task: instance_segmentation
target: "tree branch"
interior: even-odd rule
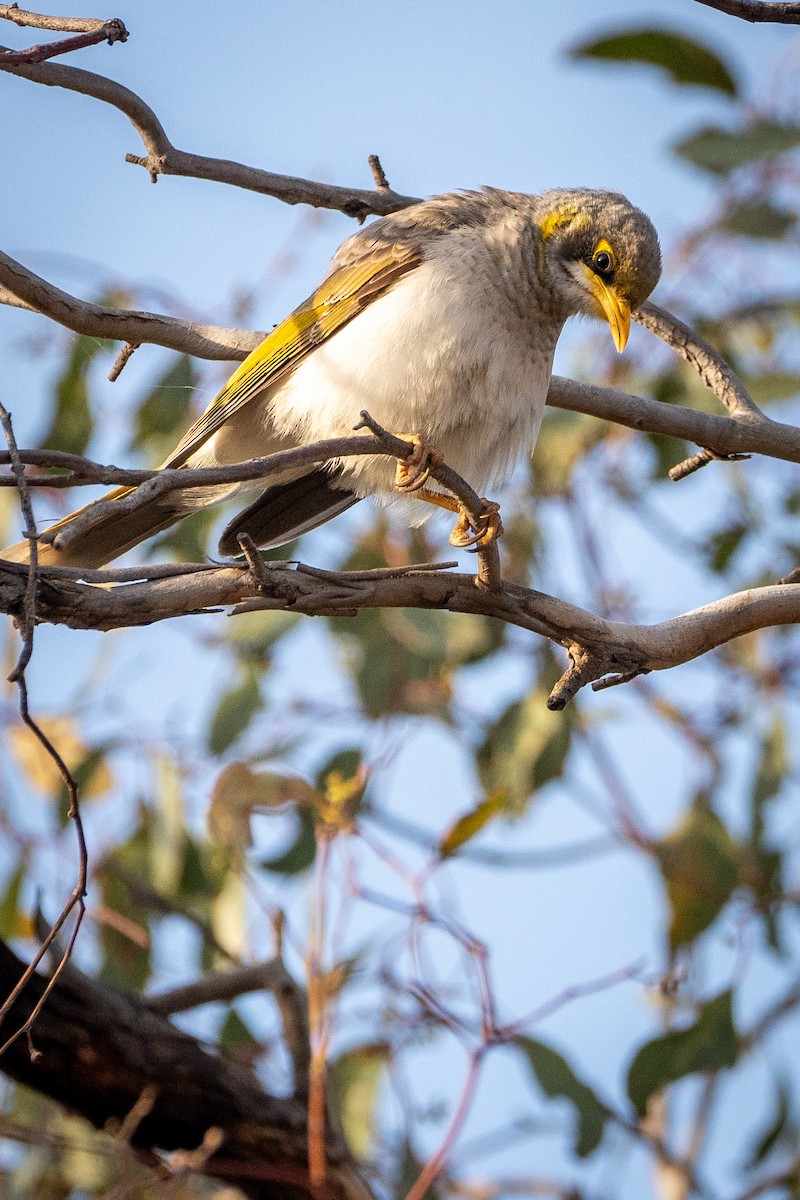
[[[41,44],[19,51],[4,48],[0,49],[0,65],[11,66],[40,63],[47,59],[105,41],[110,45],[126,41],[129,35],[123,22],[115,18],[106,21],[93,19],[52,17],[20,10],[16,4],[0,4],[0,18],[8,19],[18,25],[74,33],[73,37],[46,44]]]
[[[360,220],[371,214],[384,215],[417,202],[417,198],[400,195],[388,188],[377,187],[373,190],[346,188],[275,173],[231,161],[185,152],[173,146],[155,113],[136,93],[108,78],[79,68],[49,63],[13,66],[0,59],[0,68],[36,83],[60,87],[96,98],[115,107],[127,116],[141,138],[146,151],[145,156],[126,155],[126,161],[145,167],[154,183],[160,175],[178,175],[224,183],[271,196],[289,204],[306,204],[319,208],[333,209]]]
[[[787,24],[800,24],[800,3],[789,0],[739,0],[696,0],[700,3],[729,15],[754,23],[765,22]]]
[[[0,302],[29,308],[46,316],[76,333],[125,342],[155,344],[203,358],[215,360],[243,359],[264,338],[262,333],[201,325],[147,312],[111,308],[80,300],[43,279],[0,251],[0,286],[12,297],[10,301],[0,290]]]
[[[309,1181],[306,1156],[306,1108],[299,1098],[277,1098],[264,1092],[255,1076],[212,1053],[153,1010],[150,1003],[74,972],[57,980],[35,1024],[39,1057],[33,1063],[23,1041],[11,1046],[0,1061],[0,1068],[14,1079],[50,1097],[102,1128],[111,1121],[122,1124],[146,1091],[154,1100],[130,1134],[130,1143],[139,1149],[192,1150],[207,1143],[209,1131],[218,1131],[219,1150],[197,1157],[196,1170],[236,1185],[253,1200],[314,1200]],[[338,1136],[329,1129],[326,1144],[330,1200],[371,1200],[372,1196]],[[12,1007],[7,1020],[16,1025],[25,1023],[49,982],[35,973]],[[0,993],[10,992],[23,970],[23,963],[0,942]]]
[[[80,581],[80,572],[40,568],[36,602],[37,619],[78,629],[106,630],[146,625],[183,615],[234,608],[234,614],[261,609],[293,611],[309,615],[355,616],[362,608],[417,608],[477,614],[496,618],[544,636],[568,649],[574,663],[550,695],[549,707],[562,708],[582,686],[623,682],[645,671],[668,669],[689,661],[730,640],[760,628],[800,622],[800,587],[779,585],[745,590],[656,625],[627,624],[606,620],[555,597],[504,582],[496,592],[478,588],[473,575],[412,569],[403,575],[359,572],[328,573],[297,565],[268,563],[258,580],[246,565],[215,567],[148,579],[148,566],[139,568],[140,582],[123,587],[100,588]],[[27,567],[0,561],[0,610],[22,619]],[[102,577],[112,582],[117,573],[106,569]],[[130,569],[119,575],[130,581]]]

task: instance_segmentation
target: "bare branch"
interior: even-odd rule
[[[736,637],[769,626],[800,623],[800,587],[777,585],[743,591],[656,625],[627,624],[606,620],[555,597],[507,583],[494,593],[478,588],[471,573],[425,572],[365,580],[361,573],[338,573],[334,582],[304,568],[268,563],[269,586],[255,579],[247,566],[214,567],[147,579],[147,567],[141,567],[142,581],[125,587],[100,588],[63,577],[63,572],[40,568],[36,602],[38,619],[80,629],[108,630],[149,624],[182,615],[233,607],[235,613],[263,609],[279,609],[311,615],[354,615],[362,608],[418,607],[491,616],[536,633],[562,645],[589,663],[582,672],[581,686],[610,675],[666,669],[685,663]],[[27,567],[0,561],[0,610],[16,615],[23,609]],[[570,695],[557,687],[550,702],[552,707],[564,706]],[[106,570],[103,577],[112,580],[117,572]]]
[[[209,359],[243,359],[263,339],[263,334],[195,324],[147,312],[110,308],[77,299],[36,275],[0,251],[0,284],[12,298],[9,302],[0,291],[0,301],[28,308],[47,316],[76,333],[133,343],[150,343]]]
[[[92,33],[118,22],[92,18],[71,18],[41,14],[20,9],[16,3],[0,5],[0,19],[6,19],[21,27],[29,27],[57,32],[84,33]]]
[[[12,66],[40,63],[47,59],[105,41],[110,45],[126,41],[129,35],[123,22],[116,18],[104,21],[92,19],[76,19],[46,16],[21,10],[16,5],[0,4],[0,18],[9,19],[18,25],[74,33],[73,37],[46,44],[40,44],[21,51],[0,48],[0,65]]]
[[[753,23],[767,22],[785,24],[800,24],[800,4],[791,0],[723,0],[696,0],[700,3],[719,11]]]
[[[122,22],[115,19],[108,22],[94,32],[82,34],[55,42],[38,44],[21,51],[0,48],[0,66],[15,66],[25,64],[38,64],[48,59],[106,41],[110,45],[117,41],[126,41],[128,34]]]
[[[129,118],[144,143],[146,153],[144,157],[127,154],[126,161],[145,167],[154,181],[161,175],[176,175],[204,179],[239,187],[273,197],[289,204],[307,204],[314,207],[336,210],[360,220],[371,214],[384,215],[417,202],[417,198],[400,195],[387,188],[380,187],[373,190],[346,188],[270,172],[228,160],[188,153],[173,146],[152,109],[131,90],[103,76],[77,68],[50,63],[16,66],[8,65],[0,59],[0,68],[40,84],[60,87],[96,98],[117,108]]]
[[[285,985],[287,972],[283,963],[278,957],[265,962],[236,967],[223,971],[214,971],[188,984],[146,997],[146,1003],[151,1010],[165,1016],[187,1011],[209,1003],[229,1002],[242,995],[258,991],[276,992]]]
[[[147,1000],[99,983],[78,972],[58,980],[39,1019],[40,1036],[48,1051],[34,1065],[21,1045],[12,1045],[2,1060],[3,1071],[103,1128],[113,1121],[123,1125],[145,1094],[153,1100],[131,1131],[130,1144],[136,1149],[188,1150],[203,1145],[208,1130],[218,1129],[225,1135],[219,1151],[195,1163],[203,1173],[239,1186],[251,1200],[314,1200],[305,1153],[306,1108],[301,1099],[269,1095],[254,1075],[210,1051],[152,1009]],[[370,1200],[372,1195],[338,1134],[329,1128],[326,1146],[330,1200]],[[34,973],[22,992],[19,988],[8,1018],[14,1024],[28,1023],[49,982]],[[10,991],[22,972],[23,963],[0,942],[0,992]]]
[[[654,333],[669,345],[696,370],[704,384],[721,400],[732,417],[742,420],[763,415],[751,399],[744,386],[729,366],[713,347],[678,319],[654,303],[647,301],[632,314],[637,323]]]

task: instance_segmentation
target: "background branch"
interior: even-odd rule
[[[306,1106],[297,1098],[276,1098],[264,1092],[254,1075],[210,1052],[155,1011],[149,1001],[99,983],[77,972],[58,980],[37,1019],[36,1032],[41,1055],[33,1064],[23,1043],[15,1043],[4,1053],[3,1072],[47,1095],[101,1128],[113,1120],[121,1124],[148,1088],[154,1101],[130,1135],[130,1144],[140,1149],[183,1150],[201,1146],[210,1128],[221,1130],[221,1148],[198,1166],[203,1173],[239,1186],[251,1200],[312,1200],[305,1157]],[[326,1147],[331,1200],[370,1200],[371,1194],[350,1159],[341,1140],[329,1131]],[[8,1013],[10,1023],[24,1024],[49,983],[35,973]],[[20,960],[0,941],[0,993],[10,992],[24,969]]]

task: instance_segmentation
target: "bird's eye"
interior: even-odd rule
[[[603,276],[609,275],[613,268],[613,260],[611,254],[604,250],[600,250],[594,256],[593,265],[597,273]]]

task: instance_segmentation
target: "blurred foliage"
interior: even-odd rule
[[[336,1013],[330,1060],[332,1092],[347,1141],[385,1196],[404,1197],[450,1118],[458,1086],[438,1052],[451,1033],[467,1048],[484,1036],[513,1049],[521,1078],[504,1076],[481,1111],[489,1150],[518,1147],[533,1162],[544,1134],[560,1144],[565,1196],[621,1196],[631,1157],[660,1137],[680,1161],[695,1129],[710,1129],[719,1195],[759,1194],[760,1179],[784,1172],[786,1195],[800,1195],[788,1172],[800,1153],[800,1078],[788,1055],[751,1044],[749,1018],[790,993],[798,972],[796,816],[787,819],[787,801],[797,795],[799,645],[795,630],[752,633],[693,666],[551,714],[544,701],[565,664],[564,653],[521,631],[463,613],[369,610],[314,624],[292,613],[255,612],[185,625],[170,646],[169,697],[153,696],[154,721],[137,695],[163,645],[148,629],[105,640],[85,683],[65,701],[54,669],[37,718],[79,780],[92,847],[90,913],[79,942],[78,961],[104,981],[138,991],[272,953],[277,910],[288,912],[284,951],[298,977],[305,971],[309,895],[325,888],[329,928],[323,994]],[[520,472],[503,503],[506,577],[626,620],[656,620],[672,611],[676,587],[704,600],[776,578],[798,565],[800,493],[795,467],[771,461],[712,466],[676,486],[666,472],[695,449],[669,438],[619,429],[575,413],[549,410],[530,470]],[[720,52],[677,31],[637,24],[583,41],[572,61],[658,67],[667,87],[693,85],[716,91],[727,117],[686,130],[671,150],[685,169],[701,172],[710,194],[707,218],[671,245],[659,298],[719,347],[774,419],[798,422],[800,299],[786,284],[797,271],[799,114],[750,90]],[[30,950],[39,904],[48,913],[74,858],[61,780],[18,717],[11,688],[3,696],[1,935]],[[618,922],[620,904],[653,920],[646,969],[651,1011],[613,991],[585,1018],[609,1045],[616,1071],[601,1080],[584,1066],[583,1018],[536,1039],[524,1014],[541,1001],[542,955],[574,941],[587,963],[608,960],[585,936],[576,903]],[[6,1158],[5,1194],[79,1199],[152,1186],[152,1178],[117,1141],[89,1131],[41,1097],[8,1085],[6,1116],[42,1139]],[[153,352],[153,378],[130,399],[128,447],[139,462],[163,460],[212,386],[201,363]],[[437,524],[410,531],[384,512],[323,539],[279,549],[277,557],[322,556],[326,567],[356,570],[453,557]],[[578,352],[578,374],[670,404],[720,411],[692,368],[641,339],[617,360],[604,333]],[[44,445],[90,454],[105,433],[96,365],[110,347],[79,336],[68,343],[55,383]],[[287,1087],[273,1002],[260,996],[207,1011],[192,1028],[279,1092]],[[463,905],[507,912],[522,999],[491,995],[491,949],[460,923]],[[212,554],[217,511],[193,515],[142,551],[197,562]],[[751,1100],[731,1134],[712,1088],[730,1078]],[[573,850],[588,831],[617,844],[618,855],[597,860]],[[536,855],[559,872],[557,900],[543,904]],[[194,1176],[169,1182],[171,1200],[213,1193]],[[556,1011],[579,995],[589,968],[551,1003]],[[491,1023],[513,1005],[517,1022],[498,1033]],[[800,995],[769,1027],[789,1029]],[[696,1075],[704,1077],[710,1108],[697,1103]],[[631,1133],[664,1106],[664,1124]],[[558,827],[552,846],[541,833],[540,818]],[[509,956],[505,928],[496,929],[499,957]],[[588,1158],[603,1171],[588,1177],[580,1160]],[[592,872],[587,894],[574,870]],[[332,847],[327,877],[319,844]],[[452,1168],[468,1180],[473,1159]],[[441,1181],[428,1200],[449,1194]]]
[[[656,66],[666,71],[676,84],[704,86],[734,97],[738,91],[734,75],[724,61],[704,45],[680,33],[654,28],[627,29],[619,33],[588,41],[574,48],[570,53],[574,59],[590,59]]]

